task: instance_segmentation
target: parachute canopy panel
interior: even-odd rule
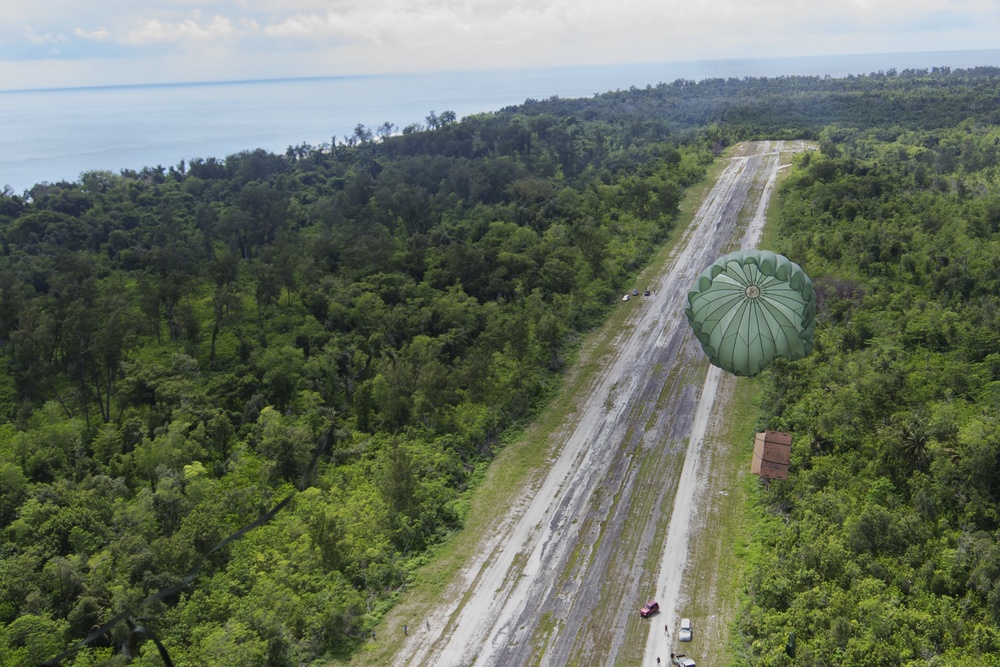
[[[812,351],[815,326],[815,294],[811,280],[798,265],[785,257],[770,251],[742,250],[723,256],[704,270],[688,295],[687,317],[706,354],[714,365],[737,375],[754,377],[778,356],[792,361],[802,358]]]
[[[751,474],[756,474],[763,478],[774,479],[787,479],[790,459],[792,434],[768,430],[756,434],[751,470]]]

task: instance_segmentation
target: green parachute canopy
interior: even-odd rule
[[[815,293],[810,279],[797,264],[783,256],[769,251],[745,250],[731,253],[720,258],[702,272],[688,296],[687,317],[706,354],[714,365],[737,375],[753,377],[779,356],[794,361],[807,355],[813,348],[813,336],[815,328]]]

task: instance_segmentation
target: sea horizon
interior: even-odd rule
[[[430,112],[454,111],[458,118],[495,111],[533,99],[589,97],[611,91],[673,82],[679,79],[699,81],[716,78],[865,75],[893,70],[1000,66],[1000,49],[959,51],[928,51],[822,56],[721,59],[622,64],[385,74],[355,74],[220,81],[200,81],[7,90],[0,90],[0,187],[19,194],[42,182],[76,181],[87,171],[120,171],[172,165],[193,159],[223,158],[238,152],[260,148],[279,154],[296,145],[331,143],[351,134],[358,123],[373,129],[386,121],[399,128],[422,123]]]
[[[979,54],[991,54],[991,58],[1000,58],[1000,49],[986,49],[934,51],[880,52],[835,55],[785,56],[754,58],[724,58],[604,64],[525,67],[517,68],[447,69],[407,72],[361,73],[234,79],[218,79],[146,83],[140,82],[78,86],[55,86],[32,88],[0,89],[0,94],[143,88],[200,87],[207,86],[247,85],[287,82],[313,82],[358,79],[408,77],[429,75],[434,76],[551,71],[639,69],[664,66],[691,66],[695,69],[722,69],[741,64],[784,63],[795,61],[802,63],[831,63],[839,61],[847,63],[886,58],[915,58],[942,57],[967,61]],[[889,69],[882,66],[881,70],[859,71],[844,71],[838,74],[829,72],[817,73],[812,76],[840,76],[870,74]],[[984,65],[952,65],[944,64],[920,67],[910,67],[910,69],[924,69],[943,66],[957,68],[1000,65],[1000,60]]]

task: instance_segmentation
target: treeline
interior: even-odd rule
[[[883,128],[896,131],[953,127],[969,119],[989,124],[1000,124],[1000,67],[979,67],[966,70],[941,67],[929,69],[888,70],[841,78],[809,76],[714,78],[697,82],[683,79],[672,82],[599,94],[590,99],[570,100],[556,98],[530,101],[522,107],[525,113],[575,114],[578,118],[626,121],[632,132],[642,133],[654,128],[682,134],[696,128],[716,137],[720,145],[751,139],[816,139],[827,125],[864,129]]]
[[[579,334],[596,324],[672,227],[683,189],[700,179],[713,154],[705,141],[630,135],[619,124],[507,113],[458,121],[443,113],[432,128],[377,138],[360,126],[352,141],[324,147],[292,146],[284,156],[255,151],[124,173],[86,172],[77,183],[38,184],[23,195],[0,195],[0,494],[0,654],[4,665],[37,665],[77,643],[117,615],[159,638],[177,665],[300,665],[324,655],[347,654],[367,635],[427,548],[462,525],[464,493],[511,425],[529,418],[551,392]],[[123,664],[131,626],[123,621],[63,661],[64,665]],[[214,547],[291,494],[291,505],[222,550]],[[142,602],[197,571],[198,577],[164,599]],[[159,664],[154,642],[143,643],[136,664]]]
[[[801,362],[778,364],[764,376],[763,426],[794,433],[790,478],[761,486],[756,500],[759,513],[749,551],[751,560],[737,643],[740,665],[987,666],[1000,664],[1000,266],[1000,126],[968,122],[937,130],[840,130],[823,133],[821,153],[804,154],[780,191],[779,248],[810,271],[819,296],[816,351]],[[794,651],[785,648],[794,632]]]

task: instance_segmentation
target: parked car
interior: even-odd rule
[[[659,612],[659,604],[654,600],[650,600],[641,608],[639,612],[641,617],[645,618],[655,614]]]
[[[695,661],[682,653],[677,655],[673,656],[674,665],[677,667],[696,667]]]
[[[624,294],[622,300],[623,301],[629,301],[630,297],[628,294]]]
[[[678,636],[679,641],[691,641],[692,637],[692,633],[691,622],[689,618],[683,618],[680,625],[679,638]]]

